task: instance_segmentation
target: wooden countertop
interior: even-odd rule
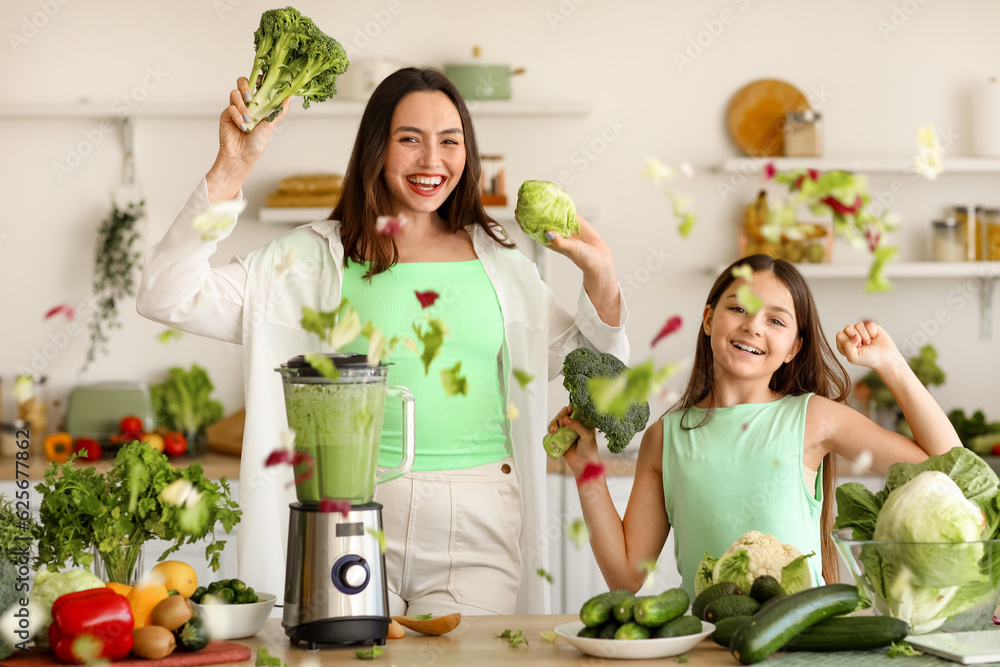
[[[460,625],[451,633],[438,637],[425,636],[408,631],[405,638],[387,641],[385,653],[377,659],[378,664],[411,667],[433,665],[437,667],[488,667],[510,665],[580,665],[611,664],[608,660],[585,655],[560,637],[551,643],[540,637],[540,632],[552,630],[558,625],[577,620],[577,615],[559,615],[483,616],[464,616]],[[271,618],[263,631],[254,637],[236,641],[252,648],[254,661],[258,646],[264,646],[269,653],[293,667],[310,663],[317,667],[344,665],[356,667],[360,664],[355,654],[359,647],[324,647],[312,653],[303,647],[290,645],[278,618]],[[739,664],[728,651],[707,638],[685,654],[691,667],[716,666],[734,667]],[[530,644],[511,649],[507,641],[495,637],[506,629],[522,632]],[[661,665],[677,661],[676,657],[627,661],[628,666]]]

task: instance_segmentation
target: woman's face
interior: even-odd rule
[[[424,214],[439,209],[460,181],[465,166],[466,152],[461,119],[455,106],[445,93],[438,91],[420,91],[408,94],[397,105],[391,121],[389,143],[382,174],[389,194],[391,210],[384,213],[395,215],[401,213]]]
[[[706,306],[703,324],[704,331],[711,337],[714,370],[717,378],[721,372],[735,378],[768,378],[784,364],[792,360],[801,346],[793,298],[785,284],[771,271],[759,271],[754,273],[749,283],[743,279],[736,279],[724,292],[715,309]],[[738,291],[745,284],[762,303],[760,309],[750,314],[739,302]]]

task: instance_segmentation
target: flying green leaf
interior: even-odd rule
[[[513,369],[513,374],[515,378],[523,390],[534,378],[534,376],[521,369]]]
[[[554,583],[554,579],[550,573],[543,568],[537,568],[536,574],[540,577],[544,579],[549,583],[552,584]]]
[[[736,297],[738,304],[746,310],[748,314],[753,314],[760,310],[763,304],[760,298],[754,294],[749,284],[744,284],[737,287]]]
[[[317,311],[303,305],[300,323],[303,329],[316,335],[323,341],[337,350],[350,343],[362,333],[361,318],[347,299],[342,299],[338,308],[332,311]]]
[[[182,332],[176,329],[168,328],[157,335],[158,341],[166,347],[172,341],[181,338],[183,334]]]
[[[365,660],[373,660],[385,653],[386,649],[382,646],[374,645],[371,648],[356,650],[355,654],[358,659]]]
[[[384,532],[385,531],[370,528],[366,529],[366,533],[376,538],[379,544],[380,552],[384,554],[386,549],[386,540]]]
[[[464,395],[468,395],[468,387],[467,378],[460,374],[461,368],[461,360],[452,368],[441,370],[440,375],[441,381],[445,391],[445,396],[453,396],[459,394]]]
[[[883,276],[884,265],[898,253],[899,249],[896,247],[883,246],[875,249],[875,259],[872,266],[866,286],[866,292],[883,292],[892,290],[892,284]]]
[[[306,362],[310,364],[321,375],[330,379],[337,379],[340,375],[338,370],[333,362],[329,357],[316,353],[306,353],[304,356]]]
[[[552,630],[546,631],[540,631],[540,637],[544,640],[550,643],[554,643],[558,637],[558,634]]]
[[[683,219],[678,230],[682,238],[687,238],[694,228],[696,221],[696,217],[692,212],[684,215]]]
[[[238,216],[247,206],[247,200],[230,200],[211,203],[208,208],[197,215],[192,222],[192,228],[200,232],[202,241],[211,241],[215,240],[235,224]]]
[[[589,540],[589,532],[585,520],[580,517],[566,524],[565,532],[573,544],[578,548],[582,548]]]
[[[648,400],[649,395],[659,394],[668,379],[679,371],[683,364],[668,364],[656,370],[651,360],[643,364],[636,366],[613,378],[592,378],[587,381],[594,404],[598,411],[623,417],[631,404]]]
[[[412,326],[417,338],[423,345],[423,350],[420,356],[425,368],[425,374],[429,374],[429,366],[439,353],[445,339],[449,334],[447,327],[441,320],[427,316],[425,320],[427,324],[426,330],[423,321],[414,322]]]
[[[414,615],[413,618],[417,620],[430,620],[433,618],[433,614],[429,613],[424,614]]]

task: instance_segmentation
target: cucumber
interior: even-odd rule
[[[614,634],[614,639],[623,640],[633,640],[650,639],[650,633],[648,628],[632,622],[621,625]]]
[[[762,605],[770,599],[787,595],[787,593],[775,577],[768,575],[763,575],[758,577],[753,581],[749,595]]]
[[[730,649],[734,657],[743,664],[753,664],[764,660],[805,629],[831,617],[849,613],[861,607],[862,601],[856,586],[844,584],[830,584],[775,599],[763,610],[736,631],[731,640]]]
[[[733,582],[725,581],[713,585],[707,588],[700,594],[696,597],[692,605],[692,615],[700,619],[704,620],[704,611],[708,604],[717,599],[725,596],[734,595],[740,595],[741,591],[738,585]]]
[[[805,629],[786,643],[783,650],[798,651],[833,651],[866,650],[889,646],[894,642],[903,640],[909,634],[909,624],[899,619],[886,616],[859,616],[855,617],[837,617],[829,618]]]
[[[690,615],[683,615],[675,619],[666,623],[655,630],[653,636],[660,638],[675,637],[691,635],[702,632],[703,627],[702,621]]]
[[[721,597],[712,602],[704,610],[704,620],[714,624],[726,618],[734,616],[751,616],[759,610],[761,605],[754,599],[748,596],[738,595]]]
[[[732,637],[738,628],[751,618],[751,616],[732,616],[721,620],[715,624],[716,630],[712,633],[711,638],[715,643],[728,649]]]
[[[633,608],[637,599],[635,595],[630,595],[618,603],[612,610],[614,618],[618,623],[623,624],[633,620]]]
[[[578,633],[577,637],[594,638],[598,638],[600,628],[592,628],[584,626]]]
[[[617,629],[621,626],[616,621],[610,620],[599,628],[597,637],[603,639],[614,639]]]
[[[634,594],[630,591],[622,589],[611,591],[594,596],[583,604],[580,610],[580,620],[588,627],[597,627],[603,625],[611,617],[612,609],[622,600]]]
[[[684,614],[687,610],[691,599],[683,588],[673,588],[655,596],[641,596],[637,598],[633,608],[633,615],[636,623],[649,627],[658,627]]]

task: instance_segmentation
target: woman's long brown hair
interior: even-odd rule
[[[346,261],[369,261],[368,277],[383,272],[398,261],[398,251],[391,236],[376,234],[375,225],[378,215],[392,215],[397,212],[390,210],[389,195],[382,173],[390,138],[392,117],[399,102],[410,93],[422,91],[445,93],[456,107],[461,120],[466,153],[466,163],[458,184],[437,212],[447,224],[449,232],[456,233],[469,224],[480,225],[493,240],[507,247],[513,247],[502,227],[488,216],[481,202],[479,186],[481,171],[480,155],[470,114],[464,100],[451,82],[440,72],[431,68],[411,68],[398,70],[385,79],[373,92],[363,113],[356,139],[346,171],[340,199],[329,218],[340,222]]]
[[[787,288],[792,296],[801,348],[792,361],[782,365],[773,375],[769,384],[771,390],[782,395],[799,395],[811,392],[842,403],[846,402],[851,386],[849,376],[826,341],[813,297],[806,281],[792,263],[763,254],[757,254],[735,261],[720,274],[711,288],[706,304],[714,310],[725,292],[734,281],[733,269],[748,265],[754,272],[771,271]],[[836,456],[831,453],[823,458],[823,501],[820,521],[821,539],[822,573],[827,584],[839,581],[838,557],[830,535],[833,529],[833,506],[836,478]],[[699,326],[695,357],[687,387],[679,400],[670,408],[670,412],[688,410],[710,394],[713,384],[713,358],[710,336]],[[711,408],[703,420],[691,428],[696,428],[708,422],[713,417]]]

